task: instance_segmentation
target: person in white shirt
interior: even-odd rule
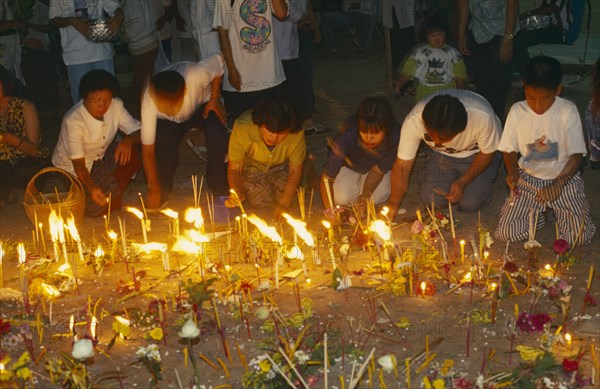
[[[208,187],[212,190],[216,197],[228,193],[227,178],[227,167],[225,161],[228,144],[228,134],[225,126],[226,118],[220,92],[224,69],[223,57],[219,54],[214,54],[199,63],[183,62],[175,63],[166,67],[152,77],[142,97],[141,122],[142,159],[148,187],[147,196],[148,209],[157,209],[167,201],[173,187],[173,182],[179,159],[179,144],[185,132],[192,128],[200,128],[205,133],[207,149],[206,175]]]
[[[201,60],[212,54],[221,52],[218,33],[212,26],[215,10],[215,0],[206,0],[204,1],[192,1],[190,4],[191,33],[197,45],[199,56]]]
[[[53,165],[77,176],[82,183],[86,192],[86,215],[94,217],[100,216],[108,212],[108,200],[110,195],[111,210],[120,210],[122,203],[122,197],[132,176],[141,166],[138,148],[134,146],[140,144],[140,122],[132,117],[124,107],[122,100],[118,98],[119,84],[115,76],[104,70],[97,69],[87,73],[82,77],[79,90],[82,99],[67,112],[63,119],[58,141],[52,157]],[[117,144],[114,139],[120,130],[124,135]]]
[[[560,63],[552,57],[540,56],[530,60],[523,73],[525,100],[514,104],[510,110],[498,149],[503,152],[507,173],[506,181],[511,191],[502,208],[496,234],[499,240],[515,242],[531,238],[532,228],[537,230],[545,224],[544,210],[551,208],[556,216],[558,238],[566,240],[571,246],[590,244],[596,229],[590,217],[590,206],[585,195],[584,183],[579,171],[586,149],[580,117],[575,104],[558,96],[562,91],[562,72]]]
[[[70,84],[73,103],[77,103],[79,99],[79,82],[83,75],[93,69],[103,69],[115,75],[113,59],[114,52],[110,42],[102,42],[96,43],[89,40],[92,30],[88,22],[90,20],[104,18],[105,14],[109,14],[108,25],[108,32],[115,35],[125,18],[117,0],[51,0],[49,6],[49,15],[51,23],[60,29],[63,60],[66,66]]]
[[[452,89],[448,89],[432,95],[416,104],[412,111],[407,115],[402,126],[398,150],[397,159],[392,170],[392,180],[391,194],[388,203],[392,216],[395,216],[399,206],[408,188],[409,177],[415,161],[420,142],[424,141],[427,147],[427,158],[420,176],[420,195],[423,203],[430,205],[432,201],[439,206],[445,206],[450,202],[457,205],[460,210],[467,212],[476,212],[491,202],[492,187],[502,158],[496,152],[501,133],[501,124],[489,103],[481,96],[471,91]]]

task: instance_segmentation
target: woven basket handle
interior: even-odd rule
[[[45,174],[52,173],[57,173],[61,174],[65,176],[70,180],[71,184],[71,188],[69,188],[69,193],[74,186],[80,193],[85,193],[82,185],[78,178],[66,171],[62,169],[54,167],[48,167],[41,170],[32,177],[27,186],[25,190],[26,195],[28,193],[34,197],[37,192],[35,188],[35,183],[36,179]]]

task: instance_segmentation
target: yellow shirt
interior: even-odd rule
[[[302,166],[306,155],[306,145],[303,131],[296,133],[291,133],[280,143],[270,149],[265,144],[261,137],[259,127],[252,122],[251,109],[242,114],[235,122],[230,138],[228,156],[230,162],[249,164],[257,167],[261,170],[266,172],[269,168],[289,162],[290,166]]]

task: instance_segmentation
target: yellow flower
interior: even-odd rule
[[[15,365],[21,366],[26,364],[30,362],[31,359],[30,356],[29,352],[26,351],[21,355]]]
[[[130,334],[130,329],[129,325],[119,322],[121,321],[115,320],[112,324],[112,328],[115,333],[115,334],[119,335],[120,334],[123,338],[127,338]]]
[[[445,382],[443,379],[439,378],[433,382],[433,388],[436,389],[445,389]]]
[[[164,335],[163,332],[162,328],[158,327],[156,327],[149,332],[149,336],[154,340],[158,341],[162,340]]]
[[[454,363],[455,362],[451,359],[446,359],[443,364],[442,368],[441,369],[441,373],[444,377],[445,376],[447,375],[449,370],[453,367]]]
[[[27,367],[20,367],[22,368],[18,368],[15,372],[16,376],[21,379],[26,380],[30,379],[32,376],[31,370]]]
[[[519,351],[519,352],[522,359],[527,362],[533,362],[535,361],[544,354],[544,351],[542,350],[526,346],[520,345],[515,348]]]
[[[11,379],[12,377],[12,373],[11,371],[6,369],[6,365],[10,360],[11,359],[7,356],[6,358],[2,359],[2,361],[0,361],[0,382],[3,381],[7,381]]]
[[[270,371],[271,369],[271,364],[269,360],[267,359],[263,359],[263,360],[259,362],[259,366],[261,370],[261,371],[266,373]]]

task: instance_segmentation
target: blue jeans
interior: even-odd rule
[[[329,14],[324,15],[321,26],[323,34],[324,44],[327,49],[335,49],[334,37],[333,30],[354,27],[361,29],[362,35],[361,43],[359,42],[361,49],[368,51],[375,26],[375,19],[372,15],[359,12],[343,12],[339,13]]]
[[[78,102],[80,98],[79,93],[79,87],[81,78],[87,73],[92,70],[96,69],[100,69],[105,70],[109,72],[114,75],[115,74],[114,67],[113,58],[110,59],[82,64],[72,65],[67,65],[67,70],[71,88],[71,92],[72,100],[74,104]]]
[[[450,191],[451,184],[462,176],[469,168],[474,158],[474,155],[466,158],[457,158],[448,156],[428,149],[425,163],[421,170],[419,178],[420,186],[420,196],[422,201],[426,204],[430,204],[433,200],[437,206],[447,205],[448,200],[442,196],[436,195],[433,191],[435,187],[447,193]],[[490,165],[464,189],[463,197],[459,200],[458,205],[459,210],[466,212],[475,212],[483,208],[491,202],[493,184],[497,176],[498,170],[502,160],[501,153],[496,153]]]

